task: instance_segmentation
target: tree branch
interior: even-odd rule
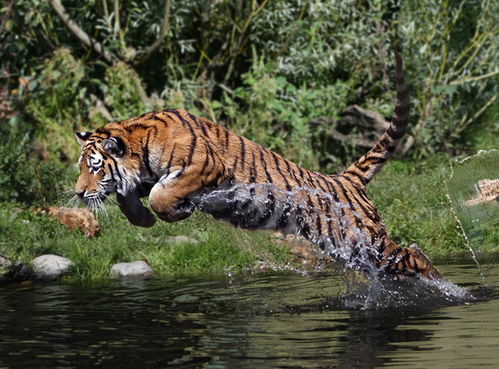
[[[134,65],[138,65],[148,59],[160,46],[164,40],[166,36],[169,25],[170,12],[171,4],[171,0],[165,0],[162,25],[161,24],[160,32],[158,37],[152,45],[144,51],[139,51],[134,61]]]
[[[60,0],[48,0],[49,3],[72,33],[82,42],[86,45],[91,48],[97,53],[103,56],[107,62],[112,63],[119,60],[117,56],[110,52],[104,49],[102,45],[91,37],[72,20],[66,10],[61,3]]]
[[[120,22],[120,7],[119,0],[115,0],[114,3],[114,33],[117,37],[121,29]]]

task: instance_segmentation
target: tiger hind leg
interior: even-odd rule
[[[378,265],[381,271],[386,275],[394,275],[401,280],[405,277],[422,277],[431,280],[440,280],[443,278],[440,274],[431,264],[429,260],[416,244],[414,244],[407,248],[400,247],[391,241],[387,241],[386,246],[379,259]]]

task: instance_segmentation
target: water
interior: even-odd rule
[[[403,368],[494,368],[499,361],[499,267],[489,267],[485,287],[475,264],[467,265],[438,266],[439,270],[449,279],[470,289],[478,298],[475,302],[416,299],[398,306],[366,310],[355,304],[356,297],[345,290],[345,277],[331,273],[307,276],[290,273],[252,274],[233,277],[136,280],[132,281],[105,281],[92,285],[70,284],[55,284],[0,288],[0,368],[81,368],[97,366],[115,368],[368,368],[380,367]]]

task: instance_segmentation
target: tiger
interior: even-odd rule
[[[197,209],[241,228],[279,230],[286,234],[294,233],[314,243],[340,263],[354,269],[375,270],[377,274],[390,278],[416,277],[431,280],[443,279],[418,246],[402,247],[391,240],[374,204],[367,196],[366,186],[392,155],[406,132],[410,113],[410,100],[409,89],[404,79],[402,60],[399,54],[395,52],[395,71],[396,101],[390,124],[371,149],[340,174],[328,175],[306,169],[246,138],[233,133],[223,126],[180,109],[168,109],[146,113],[134,118],[108,123],[92,132],[76,132],[76,138],[81,147],[79,162],[80,173],[75,186],[75,193],[91,208],[100,208],[107,197],[114,193],[120,209],[131,224],[143,227],[153,227],[156,217],[167,222],[176,222],[187,218]],[[140,200],[148,196],[149,210]]]

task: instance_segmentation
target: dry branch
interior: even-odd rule
[[[117,56],[110,52],[104,49],[102,45],[97,41],[92,38],[80,27],[72,20],[64,7],[59,0],[48,0],[53,9],[54,9],[63,21],[64,23],[75,36],[86,45],[91,48],[96,52],[104,57],[109,63],[113,63],[119,60]]]
[[[160,30],[159,36],[151,46],[144,51],[139,51],[136,56],[134,63],[136,65],[141,63],[148,59],[160,46],[164,40],[166,36],[169,25],[170,14],[171,4],[171,0],[165,0],[162,24]]]

